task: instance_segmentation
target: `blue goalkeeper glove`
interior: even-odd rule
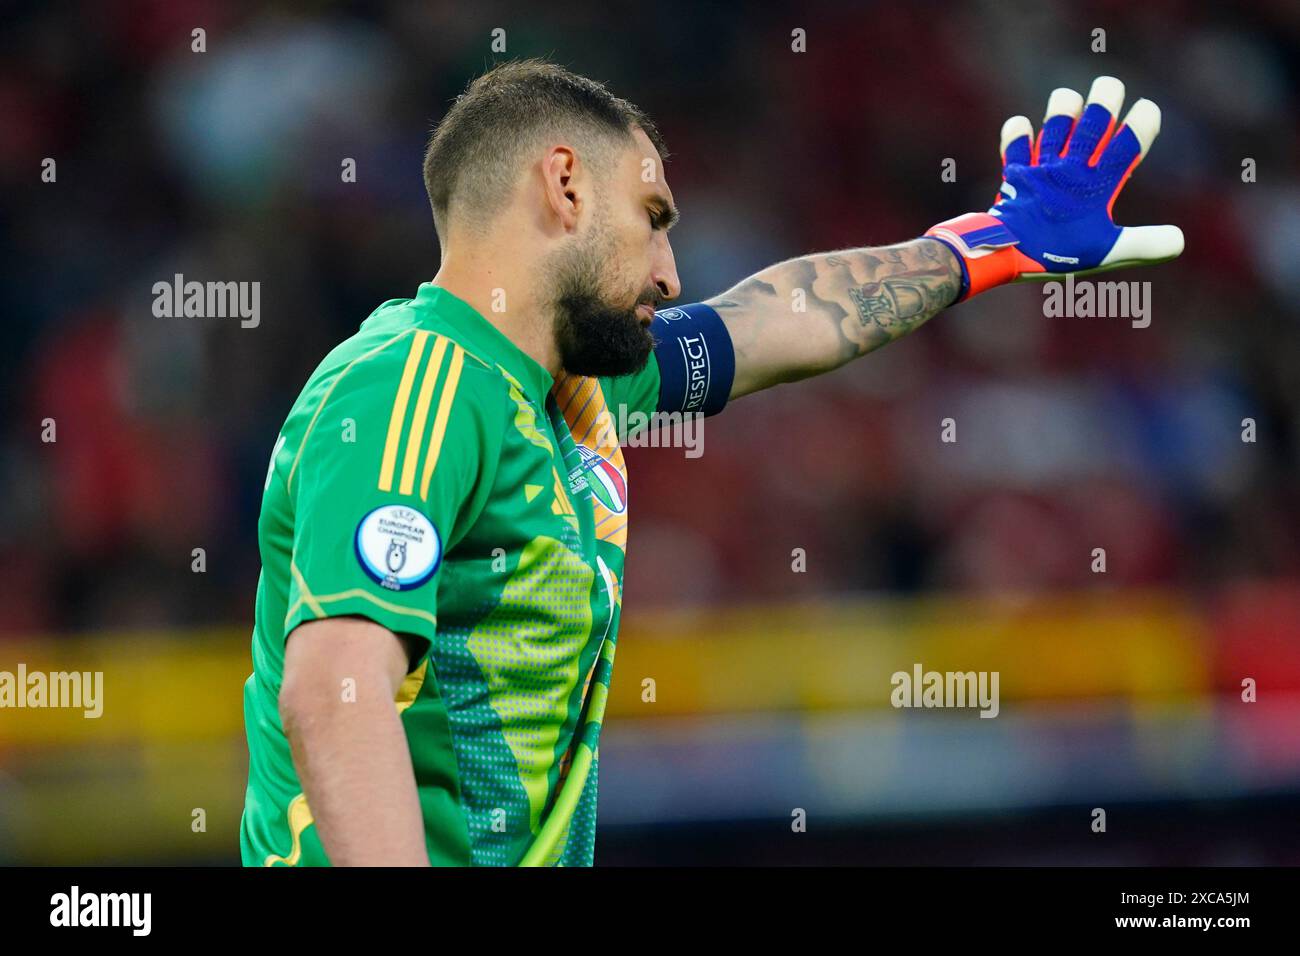
[[[1002,283],[1091,273],[1165,261],[1177,257],[1185,247],[1182,232],[1174,225],[1119,227],[1110,216],[1114,201],[1158,134],[1162,115],[1155,103],[1142,98],[1134,104],[1117,130],[1115,124],[1126,93],[1120,80],[1105,76],[1094,79],[1086,104],[1076,91],[1062,88],[1052,92],[1037,141],[1028,117],[1013,116],[1002,127],[1003,182],[994,205],[985,213],[970,213],[938,224],[924,234],[948,244],[963,265],[963,286],[958,302]]]

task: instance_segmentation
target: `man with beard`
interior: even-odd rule
[[[1163,260],[1182,251],[1175,226],[1120,229],[1110,220],[1109,205],[1158,132],[1159,111],[1143,99],[1116,129],[1124,87],[1109,77],[1094,83],[1088,102],[1070,90],[1055,91],[1037,141],[1023,116],[1003,126],[1004,184],[993,209],[954,218],[909,243],[799,257],[761,271],[719,298],[655,312],[681,292],[667,232],[679,215],[664,176],[662,139],[646,115],[598,84],[549,63],[528,61],[499,66],[472,83],[438,126],[425,157],[425,178],[442,251],[441,269],[410,298],[387,301],[321,362],[286,418],[268,468],[258,528],[262,562],[245,711],[251,761],[240,843],[245,865],[592,864],[594,846],[598,741],[619,623],[628,515],[627,478],[616,423],[661,411],[713,415],[731,398],[833,369],[909,332],[953,302],[1008,281]]]

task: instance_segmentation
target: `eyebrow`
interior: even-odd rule
[[[672,228],[680,219],[680,214],[678,209],[659,196],[654,196],[647,203],[647,207],[652,213],[654,228],[667,230]]]

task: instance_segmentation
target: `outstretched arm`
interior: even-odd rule
[[[802,256],[767,268],[706,303],[722,318],[736,355],[730,398],[829,371],[911,332],[948,305],[1004,283],[1078,275],[1170,260],[1183,250],[1183,235],[1175,225],[1119,227],[1110,214],[1116,198],[1160,131],[1160,110],[1150,100],[1139,100],[1117,126],[1125,88],[1116,78],[1098,77],[1087,100],[1068,88],[1053,91],[1037,139],[1026,116],[1014,116],[1003,125],[1001,137],[1003,180],[996,201],[986,212],[966,214],[936,225],[923,238],[897,245]]]
[[[855,249],[798,257],[761,270],[718,297],[705,301],[723,318],[735,351],[736,367],[730,397],[734,398],[775,385],[828,372],[911,332],[958,298],[962,283],[962,270],[956,255],[939,240],[924,238],[892,246]]]

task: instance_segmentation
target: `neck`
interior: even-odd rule
[[[458,243],[453,252],[450,243],[432,283],[465,301],[502,332],[522,351],[547,369],[553,377],[560,373],[561,365],[555,344],[550,305],[540,297],[535,277],[540,274],[538,263],[518,250],[498,245],[491,246]]]

